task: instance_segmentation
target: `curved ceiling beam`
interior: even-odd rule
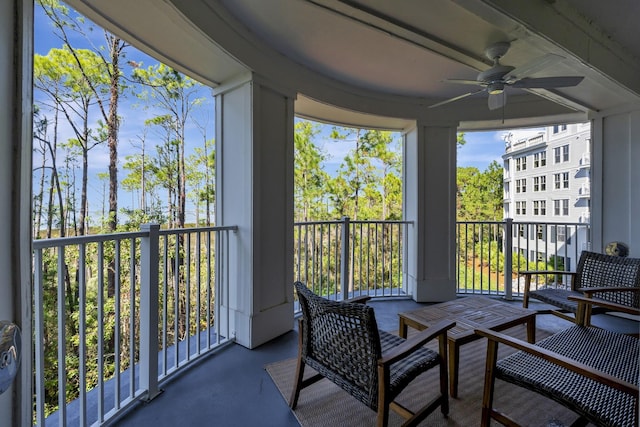
[[[511,0],[477,0],[492,8],[498,10],[521,24],[533,33],[539,35],[560,48],[584,64],[597,70],[602,74],[640,97],[640,60],[625,51],[623,47],[616,43],[602,31],[580,14],[564,1],[527,0],[515,2]],[[474,7],[473,1],[457,0],[461,3],[465,3],[465,7]]]

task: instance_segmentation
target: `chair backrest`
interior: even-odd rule
[[[636,258],[630,258],[585,251],[583,251],[577,266],[575,288],[604,287],[610,286],[640,288],[640,259]],[[636,308],[640,308],[640,293],[637,289],[633,291],[625,292],[594,293],[594,297]]]
[[[377,388],[378,384],[377,361],[381,355],[380,339],[373,308],[362,304],[333,301],[318,296],[300,282],[294,283],[302,311],[303,318],[302,327],[302,357],[306,364],[313,368],[370,407],[374,409],[377,405]]]

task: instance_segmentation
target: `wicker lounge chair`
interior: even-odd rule
[[[576,272],[556,271],[523,271],[519,273],[525,276],[525,286],[523,300],[523,307],[528,308],[530,298],[537,299],[558,308],[549,312],[573,322],[574,321],[578,306],[576,302],[569,299],[570,296],[583,296],[592,297],[634,308],[640,308],[640,258],[628,258],[591,252],[583,251],[579,260]],[[558,275],[571,277],[571,285],[570,289],[545,288],[531,291],[531,278],[537,275]],[[611,310],[603,307],[593,307],[594,314]]]
[[[640,370],[640,341],[637,337],[588,326],[587,305],[600,304],[631,314],[640,314],[640,310],[585,297],[571,297],[574,303],[579,304],[577,324],[544,339],[534,345],[487,329],[479,329],[475,332],[489,338],[487,357],[481,426],[488,426],[491,418],[505,425],[514,426],[519,425],[506,414],[493,408],[493,392],[496,378],[529,389],[557,402],[574,411],[580,417],[572,425],[583,426],[590,422],[597,426],[638,427],[638,401]],[[499,343],[519,349],[519,351],[498,361],[497,356]]]
[[[369,407],[377,412],[377,426],[387,426],[390,407],[408,421],[404,425],[416,425],[439,406],[445,417],[448,413],[447,362],[447,330],[454,326],[455,322],[442,322],[406,340],[390,333],[378,330],[373,308],[360,303],[331,301],[316,295],[300,282],[294,284],[302,309],[299,331],[299,353],[295,381],[290,403],[291,408],[295,409],[301,390],[323,378],[327,378]],[[439,396],[417,411],[412,411],[393,401],[408,384],[421,373],[438,366],[440,370]],[[424,344],[434,338],[439,339],[439,352],[424,348]],[[319,374],[303,381],[305,365],[315,369]]]

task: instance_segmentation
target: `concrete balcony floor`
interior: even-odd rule
[[[253,350],[235,344],[207,357],[163,386],[164,392],[149,403],[139,403],[111,424],[119,426],[152,427],[223,426],[272,426],[276,427],[298,426],[298,422],[264,368],[266,364],[297,356],[297,328],[287,333]],[[397,313],[418,308],[425,305],[406,299],[371,300],[368,304],[374,307],[379,327],[384,330],[395,331],[398,327]],[[552,331],[564,329],[571,324],[551,314],[539,314],[536,327]],[[615,329],[628,328],[629,324],[607,315],[594,316],[594,325],[606,325]],[[531,303],[532,310],[548,308],[542,304]],[[520,305],[522,301],[516,300],[508,303]]]

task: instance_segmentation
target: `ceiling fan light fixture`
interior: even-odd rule
[[[489,94],[494,95],[501,94],[504,90],[504,84],[502,83],[492,83],[487,86],[487,90]]]

